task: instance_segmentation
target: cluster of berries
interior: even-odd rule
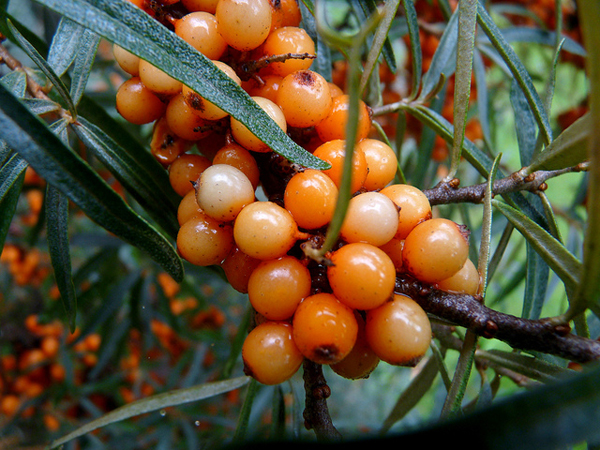
[[[117,92],[117,110],[133,124],[155,121],[152,153],[169,171],[172,187],[183,197],[177,214],[180,225],[176,247],[183,258],[196,266],[220,265],[233,288],[247,294],[256,314],[256,325],[246,338],[242,351],[245,371],[263,384],[279,384],[296,373],[304,359],[331,366],[336,373],[351,379],[367,377],[381,360],[396,365],[414,365],[430,346],[431,330],[427,315],[413,299],[393,292],[399,270],[442,289],[466,292],[466,280],[478,287],[478,276],[468,258],[468,242],[464,229],[450,220],[433,218],[428,198],[415,187],[393,183],[398,163],[395,153],[387,144],[369,137],[371,128],[370,109],[361,100],[357,136],[352,163],[351,198],[336,246],[321,259],[310,257],[307,249],[321,246],[336,207],[346,151],[345,132],[349,100],[341,89],[310,69],[315,43],[299,25],[301,16],[297,3],[262,0],[219,0],[213,10],[193,10],[174,21],[172,30],[204,54],[248,92],[267,114],[299,144],[332,166],[325,171],[289,166],[236,120],[141,59],[128,71],[126,61],[136,58],[115,46],[116,61],[133,76]],[[266,62],[247,83],[241,80],[237,62],[252,60]],[[223,145],[209,156],[205,138],[216,130],[217,123],[226,130]],[[260,182],[269,200],[258,201],[255,193]],[[188,10],[206,2],[181,1]],[[274,160],[280,171],[275,177],[268,173]],[[202,154],[188,152],[194,142]],[[140,108],[139,98],[153,98]],[[272,178],[280,178],[274,187],[269,185]]]

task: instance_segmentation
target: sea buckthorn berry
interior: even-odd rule
[[[177,136],[190,141],[197,141],[207,136],[212,133],[211,125],[215,123],[199,117],[187,103],[183,95],[179,93],[172,98],[169,102],[165,113],[168,126]]]
[[[298,27],[302,19],[301,11],[298,4],[298,0],[269,0],[272,7],[272,20],[271,31],[282,27],[289,26]]]
[[[265,201],[252,203],[243,208],[238,215],[234,224],[234,239],[239,248],[245,253],[252,257],[263,260],[279,258],[287,253],[292,247],[300,236],[296,223],[288,211],[272,202]]]
[[[248,294],[250,302],[256,311],[269,320],[287,320],[293,315],[301,301],[311,293],[311,276],[309,270],[295,257],[286,255],[274,260],[263,261],[251,274],[248,285]]]
[[[140,60],[139,65],[139,76],[142,82],[147,88],[156,93],[166,95],[173,95],[179,93],[182,87],[182,83],[164,72],[145,60]]]
[[[192,108],[193,112],[202,118],[208,120],[218,120],[227,116],[228,114],[216,105],[206,100],[201,96],[186,85],[182,85],[181,92],[187,104]],[[213,63],[233,80],[236,84],[241,85],[241,80],[230,66],[220,61],[213,61]]]
[[[425,312],[414,300],[407,296],[395,294],[393,300],[385,303],[379,307],[366,312],[366,320],[365,331],[367,342],[371,348],[380,359],[392,365],[412,366],[416,365],[428,349],[431,342],[431,325]]]
[[[435,218],[423,222],[416,226],[406,237],[403,250],[403,263],[405,270],[420,280],[429,283],[435,283],[450,277],[461,269],[468,257],[469,243],[459,225],[449,219]]]
[[[343,246],[332,254],[331,259],[332,265],[327,268],[328,279],[333,292],[338,299],[351,308],[361,310],[366,310],[378,307],[391,297],[395,285],[396,271],[392,261],[382,250],[372,245],[363,243],[351,243]]]
[[[217,151],[213,158],[213,164],[227,164],[240,170],[247,176],[255,191],[260,181],[260,172],[256,161],[250,152],[241,146],[233,142],[230,142]]]
[[[339,189],[342,177],[344,161],[346,153],[345,147],[347,141],[340,139],[336,139],[324,143],[315,149],[313,155],[329,163],[331,167],[323,172],[328,175]],[[353,193],[361,189],[368,174],[368,166],[363,151],[359,148],[354,147],[351,183],[350,191]]]
[[[337,363],[330,366],[334,372],[343,377],[349,379],[361,379],[368,378],[379,363],[380,359],[373,351],[366,340],[365,327],[365,320],[357,311],[353,311],[358,325],[358,330],[356,342],[352,350],[344,359]]]
[[[220,0],[217,6],[215,14],[218,22],[218,31],[229,46],[241,51],[248,51],[254,49],[263,43],[270,32],[272,19],[272,11],[268,0]]]
[[[115,43],[113,46],[113,54],[116,61],[121,69],[132,76],[139,76],[139,66],[140,58],[137,56],[124,49]]]
[[[454,293],[459,293],[471,295],[477,295],[480,282],[480,276],[477,269],[474,264],[470,259],[467,259],[460,270],[450,277],[438,282],[435,287],[441,290]]]
[[[308,70],[299,70],[288,75],[284,78],[278,91],[276,103],[280,106],[286,118],[287,123],[291,126],[302,128],[314,126],[326,117],[331,106],[332,101],[327,81],[320,75],[315,72]]]
[[[219,0],[181,0],[181,2],[185,8],[189,11],[202,11],[207,12],[213,14],[216,12],[216,8]]]
[[[236,245],[231,253],[226,257],[221,266],[230,285],[239,292],[244,293],[248,293],[248,283],[250,276],[254,270],[262,261],[251,257],[242,252]]]
[[[346,126],[348,118],[349,100],[349,96],[345,94],[333,98],[331,107],[329,112],[325,119],[315,126],[317,132],[321,139],[325,142],[335,139],[346,139]],[[367,106],[362,100],[359,100],[359,116],[356,140],[357,142],[368,137],[371,127],[371,115]]]
[[[199,213],[186,221],[180,228],[177,237],[177,249],[181,256],[192,264],[200,266],[206,266],[220,264],[227,256],[233,248],[234,244],[231,225],[219,222],[202,213]]]
[[[296,309],[293,320],[293,336],[296,344],[301,353],[308,359],[319,364],[334,364],[344,359],[351,351],[356,341],[358,330],[358,325],[353,311],[337,299],[334,295],[327,293],[320,293],[305,298]]]
[[[153,122],[158,119],[164,114],[166,105],[149,89],[143,84],[139,77],[132,77],[121,85],[117,91],[116,96],[116,110],[129,122],[138,125]]]
[[[395,184],[383,188],[380,192],[390,198],[400,209],[398,229],[396,237],[403,240],[415,226],[422,222],[431,218],[431,207],[429,201],[423,192],[417,188],[406,184]]]
[[[364,188],[370,191],[378,190],[383,188],[391,182],[394,178],[398,167],[398,163],[396,155],[390,146],[378,140],[366,138],[361,141],[357,144],[364,152],[369,170],[367,177],[364,184]]]
[[[271,56],[284,55],[290,53],[315,55],[315,45],[312,39],[304,29],[297,27],[286,26],[275,30],[269,34],[262,47],[262,51],[265,56]],[[291,59],[281,62],[273,62],[269,64],[267,72],[283,76],[283,77],[299,70],[306,70],[312,65],[313,59],[309,58],[301,59]]]
[[[394,264],[397,272],[403,272],[403,267],[402,252],[404,245],[404,240],[402,239],[394,238],[385,244],[378,247],[382,250],[388,255]]]
[[[218,31],[218,26],[216,17],[210,13],[202,11],[191,12],[175,22],[174,29],[175,33],[197,50],[211,60],[216,60],[220,58],[227,48],[227,44]]]
[[[260,77],[262,80],[262,82],[255,80],[250,80],[247,90],[248,94],[252,96],[264,97],[276,103],[277,101],[277,93],[281,85],[283,78],[279,75],[265,75]]]
[[[335,184],[327,175],[320,171],[312,169],[308,169],[294,175],[290,180],[287,185],[284,192],[284,203],[285,207],[292,215],[299,227],[306,229],[315,229],[320,228],[329,223],[334,214],[338,195],[338,190]]]
[[[339,96],[344,95],[344,91],[339,86],[332,82],[328,82],[329,87],[330,89],[330,93],[332,98]]]
[[[179,137],[169,128],[166,117],[162,116],[155,123],[153,127],[153,132],[150,147],[151,153],[157,161],[165,167],[167,167],[181,154],[185,153],[191,146],[190,142]]]
[[[255,198],[252,184],[245,174],[240,170],[232,166],[225,164],[219,164],[211,166],[201,173],[196,185],[196,197],[199,207],[209,216],[219,221],[232,221],[245,206],[253,202]]]
[[[244,373],[252,377],[261,383],[267,385],[275,385],[290,379],[298,370],[303,361],[303,357],[293,340],[292,333],[292,327],[289,323],[266,321],[255,327],[247,336],[242,347],[242,357],[244,364]]]
[[[371,244],[378,247],[388,242],[395,236],[398,225],[398,208],[389,198],[378,192],[366,192],[353,197],[349,202],[348,208],[340,232],[341,237],[348,243],[359,242],[363,242]]]
[[[176,158],[169,167],[169,180],[174,190],[182,197],[192,190],[193,190],[193,184],[204,171],[211,166],[211,161],[207,158],[201,155],[185,153]]]
[[[271,150],[265,143],[258,138],[240,122],[237,119],[231,118],[231,131],[235,141],[248,150],[259,152],[270,152]],[[280,107],[272,101],[263,97],[252,97],[255,101],[277,124],[285,133],[287,130],[287,124],[286,119]]]
[[[177,212],[177,216],[178,222],[180,226],[195,215],[202,212],[196,201],[196,194],[194,189],[192,189],[182,198],[179,204]]]

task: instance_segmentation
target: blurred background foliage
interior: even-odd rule
[[[5,144],[0,147],[0,211],[5,214],[14,202],[14,214],[0,218],[4,243],[0,261],[0,449],[40,448],[84,424],[130,402],[160,393],[244,375],[238,351],[249,320],[247,297],[229,286],[219,268],[185,265],[185,275],[177,281],[178,269],[169,256],[150,258],[142,246],[126,242],[96,223],[80,207],[69,201],[67,233],[74,305],[61,297],[48,252],[48,182],[38,173],[15,158]],[[240,387],[193,403],[169,407],[123,421],[117,421],[65,444],[65,449],[193,449],[221,446],[237,431],[249,438],[313,436],[303,428],[303,388],[301,372],[288,383],[276,387],[254,386],[251,411],[241,411],[248,388]],[[409,96],[414,78],[427,77],[456,2],[416,0],[417,34],[409,38],[410,23],[400,7],[388,34],[393,62],[380,59],[364,96],[375,112],[374,136],[387,138],[400,156],[400,164],[407,181],[423,189],[434,187],[448,173],[452,148],[433,128],[425,127],[407,109],[380,115],[376,112]],[[589,90],[578,11],[574,1],[534,0],[485,1],[488,11],[523,64],[542,100],[551,106],[546,117],[555,137],[589,110]],[[330,386],[329,410],[335,426],[347,437],[374,435],[383,427],[399,433],[436,422],[448,393],[443,374],[423,380],[427,365],[436,363],[433,353],[414,369],[381,365],[367,380],[345,381],[326,367],[325,376]],[[522,168],[520,110],[514,105],[513,77],[486,37],[478,34],[470,105],[464,136],[492,160],[501,152],[500,169],[507,175]],[[495,210],[491,226],[491,249],[502,249],[487,291],[486,305],[503,312],[533,318],[560,316],[568,307],[564,283],[532,251],[523,237],[514,231],[506,243],[501,238],[509,222]],[[127,124],[115,111],[115,91],[127,77],[113,61],[111,42],[100,38],[78,110],[89,122],[123,135],[120,144],[147,148],[153,127]],[[577,366],[557,357],[537,353],[536,359],[551,364],[533,375],[532,366],[477,363],[470,376],[462,406],[467,412],[556,380]],[[571,173],[549,180],[546,195],[565,248],[580,260],[587,219],[586,204],[587,174]],[[8,16],[44,58],[62,17],[33,0],[2,1],[4,34]],[[97,156],[70,135],[65,141],[140,216],[154,225],[160,212],[146,208]],[[19,97],[26,97],[25,73],[47,87],[47,76],[13,39],[1,43],[26,71],[0,66],[1,84]],[[364,21],[365,9],[356,1],[328,1],[325,8],[329,27],[342,35],[354,33]],[[437,206],[437,213],[469,226],[474,260],[484,228],[481,205],[454,204]],[[452,52],[445,67],[450,75],[428,106],[450,123],[454,122]],[[331,48],[330,78],[342,87],[346,82],[348,63],[341,51]],[[486,181],[473,165],[463,162],[457,172],[462,187]],[[479,349],[513,351],[508,345],[496,340],[479,340]],[[157,225],[155,239],[174,240],[167,219]],[[589,336],[594,340],[600,333],[597,316],[588,313]],[[411,42],[419,41],[422,73],[416,74]],[[458,352],[448,351],[443,363],[451,375],[458,361]],[[303,2],[304,26],[316,25],[310,13],[311,2]],[[164,191],[160,202],[173,202],[173,193]],[[27,108],[51,108],[49,104],[28,103]],[[456,35],[441,50],[456,48]],[[536,124],[529,113],[533,128],[524,131],[535,136]],[[67,84],[74,68],[61,77]],[[240,432],[239,417],[249,422]],[[532,260],[539,269],[532,275]],[[159,188],[163,180],[152,180]]]

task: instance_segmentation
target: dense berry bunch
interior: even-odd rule
[[[155,122],[151,152],[168,171],[173,188],[182,198],[177,217],[181,226],[177,239],[178,252],[190,263],[201,266],[220,265],[233,288],[247,294],[256,314],[255,328],[248,335],[242,350],[246,372],[264,384],[277,384],[293,376],[304,359],[331,366],[336,373],[351,379],[367,377],[381,360],[394,365],[413,365],[425,354],[432,337],[428,317],[415,300],[394,293],[396,274],[400,271],[446,290],[475,293],[479,283],[476,269],[468,259],[467,232],[453,221],[433,217],[427,197],[418,189],[394,182],[398,162],[394,151],[386,144],[370,137],[371,120],[369,107],[361,101],[357,139],[352,162],[351,187],[352,195],[337,244],[321,258],[311,258],[306,248],[319,249],[334,214],[346,155],[345,129],[349,99],[340,88],[310,69],[316,46],[300,25],[301,14],[296,1],[220,0],[216,2],[186,1],[168,3],[172,30],[209,58],[249,95],[292,139],[332,166],[324,171],[296,167],[277,155],[237,121],[187,87],[147,63],[115,46],[115,56],[120,66],[132,76],[117,93],[117,109],[128,121],[138,124]],[[245,71],[248,60],[260,61],[252,74]],[[256,193],[259,184],[267,200],[258,201]]]

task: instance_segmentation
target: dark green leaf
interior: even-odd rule
[[[277,153],[298,164],[318,169],[329,168],[328,164],[312,155],[290,139],[241,87],[203,55],[148,15],[127,1],[103,0],[35,0],[38,2],[75,21],[142,58],[188,86],[244,124],[247,128]]]
[[[549,266],[537,252],[533,248],[529,242],[527,244],[527,267],[525,289],[523,303],[523,307],[521,317],[529,319],[536,320],[540,318],[542,309],[546,296],[549,277]]]
[[[476,100],[478,117],[481,127],[484,140],[488,145],[491,143],[491,137],[489,111],[488,88],[486,82],[486,71],[482,56],[479,50],[475,47],[474,52],[474,65],[473,69],[477,91],[477,98]]]
[[[535,43],[553,47],[556,43],[556,32],[533,27],[516,26],[504,28],[501,31],[507,42],[520,42]],[[566,35],[560,37],[565,40],[563,48],[566,51],[579,56],[586,56],[586,51],[581,45]]]
[[[77,48],[77,52],[75,61],[71,75],[71,81],[70,94],[74,104],[78,104],[85,90],[96,54],[100,40],[99,36],[88,29],[84,29],[83,34]]]
[[[181,280],[183,275],[183,264],[172,245],[154,228],[133,211],[116,192],[111,189],[82,159],[68,148],[35,116],[31,114],[23,104],[0,84],[0,137],[36,170],[45,180],[59,189],[81,208],[94,221],[119,237],[145,251],[177,280]]]
[[[3,248],[9,229],[13,217],[16,211],[18,200],[20,195],[24,180],[25,173],[22,171],[17,179],[11,183],[10,187],[0,198],[0,246]]]
[[[13,185],[24,172],[27,167],[28,163],[18,155],[13,153],[3,165],[0,169],[0,202],[11,189]]]
[[[67,18],[62,17],[60,21],[49,48],[47,61],[50,66],[58,76],[64,75],[77,56],[78,48],[84,33],[85,28]]]
[[[526,98],[514,79],[511,84],[510,93],[510,99],[515,115],[515,126],[521,162],[521,166],[526,166],[530,163],[535,151],[536,139],[536,123]]]
[[[152,218],[172,236],[176,236],[179,226],[176,217],[176,211],[171,206],[169,199],[161,190],[150,174],[142,166],[100,129],[81,116],[77,123],[73,125],[73,129],[85,145],[93,152],[130,194],[148,213]]]
[[[46,212],[46,224],[48,247],[55,278],[67,316],[67,322],[71,331],[74,332],[76,324],[77,301],[72,277],[71,258],[68,229],[69,207],[69,200],[59,190],[48,184],[46,192],[46,200],[45,204]]]
[[[492,44],[501,56],[513,75],[523,92],[528,102],[532,112],[538,124],[544,144],[548,145],[552,140],[552,133],[547,115],[542,102],[534,86],[530,76],[521,61],[512,48],[508,43],[481,3],[479,3],[478,10],[478,22],[481,28],[489,38]]]
[[[502,367],[504,367],[538,381],[545,382],[555,381],[561,377],[567,375],[570,371],[564,368],[524,354],[491,349],[492,350],[477,350],[477,356],[488,360]]]
[[[402,0],[402,5],[403,7],[410,40],[410,49],[412,65],[412,73],[413,71],[411,93],[409,98],[415,98],[418,94],[420,86],[422,70],[422,52],[420,42],[419,24],[418,23],[414,2],[410,0]]]

